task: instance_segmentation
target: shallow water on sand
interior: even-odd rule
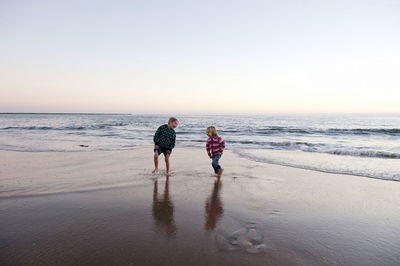
[[[291,193],[291,198],[296,198],[287,186],[278,182],[260,183],[258,177],[251,179],[242,176],[235,179],[225,177],[219,183],[208,176],[182,177],[178,172],[173,178],[157,177],[148,179],[144,184],[82,193],[71,193],[32,197],[2,199],[0,206],[1,219],[0,224],[0,261],[2,265],[23,264],[56,264],[60,265],[83,264],[108,264],[173,265],[183,264],[198,265],[210,264],[251,265],[394,265],[398,262],[399,216],[395,215],[388,216],[381,211],[376,213],[385,221],[376,220],[368,210],[356,211],[352,208],[363,206],[351,200],[351,206],[342,208],[323,200],[320,206],[306,197],[302,203],[293,205],[285,199],[285,193]],[[283,196],[278,198],[275,190],[280,190]]]

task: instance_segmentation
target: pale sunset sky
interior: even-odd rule
[[[233,1],[164,1],[40,1],[0,0],[0,112],[106,112],[129,113],[315,113],[400,113],[400,1],[393,0],[327,1],[312,0],[284,1]]]

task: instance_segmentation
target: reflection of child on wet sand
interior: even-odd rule
[[[154,162],[155,168],[152,172],[153,174],[158,172],[158,158],[161,153],[163,153],[165,157],[166,167],[166,173],[168,177],[170,174],[170,163],[169,159],[173,148],[175,147],[176,134],[174,129],[178,126],[178,121],[175,117],[171,117],[168,122],[168,124],[163,125],[158,128],[154,136],[153,140],[155,145],[154,148]]]
[[[205,226],[206,230],[213,230],[215,227],[218,221],[221,217],[223,213],[223,207],[221,199],[219,194],[221,187],[221,182],[219,178],[214,183],[212,192],[210,196],[206,201],[205,206],[206,217]]]
[[[154,220],[159,227],[165,227],[166,232],[168,236],[175,236],[177,229],[174,220],[174,206],[169,194],[169,180],[168,176],[166,180],[164,194],[159,198],[158,191],[158,181],[156,180],[154,181],[153,202],[152,211]]]
[[[224,170],[219,164],[219,159],[221,158],[223,151],[225,148],[225,142],[221,139],[223,138],[219,137],[216,129],[214,126],[211,126],[207,128],[206,133],[209,138],[208,139],[206,143],[206,148],[208,155],[212,160],[212,166],[214,169],[215,175],[216,173],[219,178],[221,176]]]

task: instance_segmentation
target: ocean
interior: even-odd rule
[[[332,173],[348,174],[380,179],[400,181],[400,115],[316,115],[181,115],[176,117],[181,121],[176,131],[177,135],[176,147],[185,146],[205,147],[206,138],[205,129],[212,124],[217,127],[220,136],[226,141],[226,147],[237,155],[254,161],[271,163],[293,167]],[[153,135],[159,126],[166,123],[170,116],[164,115],[105,114],[25,114],[3,113],[0,117],[0,150],[31,152],[82,152],[135,149],[138,145],[151,145]]]

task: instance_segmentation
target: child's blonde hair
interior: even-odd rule
[[[206,131],[206,132],[210,132],[212,137],[218,137],[218,134],[216,128],[213,126],[209,126]]]

